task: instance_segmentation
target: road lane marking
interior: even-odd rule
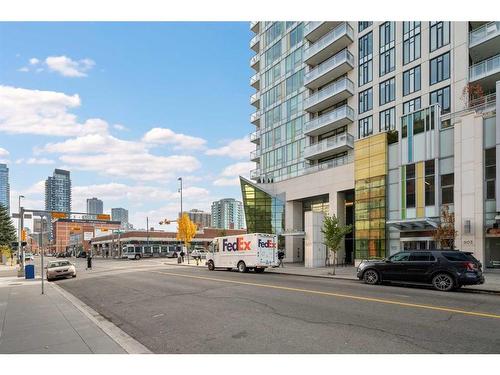
[[[276,285],[239,281],[227,279],[181,274],[169,272],[153,271],[150,272],[166,275],[197,279],[229,283],[266,288],[283,290],[306,293],[320,295],[350,299],[370,302],[374,302],[393,305],[440,311],[465,315],[483,317],[487,318],[500,319],[500,315],[489,313],[463,310],[445,307],[431,305],[417,304],[398,301],[385,299],[359,296],[354,295],[337,293],[306,289],[298,288],[294,288]]]

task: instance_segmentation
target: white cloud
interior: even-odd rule
[[[55,162],[55,161],[50,159],[44,158],[32,158],[34,157],[27,159],[26,164],[43,165],[47,165],[54,164]]]
[[[67,56],[61,55],[63,56],[50,56],[45,59],[45,63],[50,70],[58,73],[65,77],[83,77],[87,76],[86,72],[92,68],[96,63],[92,60],[87,58],[80,60],[73,60]]]
[[[0,157],[7,157],[9,155],[9,151],[8,151],[5,149],[1,147],[0,148]]]
[[[22,67],[17,70],[20,72],[29,72],[29,68],[27,67]]]
[[[184,148],[191,149],[195,149],[200,148],[204,146],[206,142],[204,139],[197,137],[186,135],[180,133],[176,133],[170,129],[166,128],[153,128],[144,135],[143,140],[144,142],[154,144],[171,144],[175,145],[179,149]]]
[[[239,186],[240,184],[240,182],[239,177],[235,177],[233,178],[221,178],[214,180],[213,185],[218,186]]]
[[[120,131],[124,131],[128,130],[128,128],[121,124],[115,124],[114,123],[113,128]]]
[[[144,145],[138,142],[122,140],[107,134],[91,134],[74,138],[61,142],[46,144],[43,148],[35,149],[35,153],[62,153],[66,154],[97,153],[117,153],[140,152],[144,152],[145,148]]]
[[[32,58],[29,60],[29,64],[32,65],[37,65],[40,61],[40,60],[36,58]]]
[[[248,176],[251,170],[255,168],[255,163],[251,162],[240,162],[238,163],[232,164],[228,166],[222,171],[221,175],[227,177],[243,175],[244,176]]]
[[[89,119],[82,123],[78,123],[76,115],[72,114],[69,110],[81,106],[79,95],[67,95],[61,92],[33,90],[0,85],[0,131],[12,134],[30,134],[54,136],[78,136],[95,133],[102,134],[107,132],[108,124],[100,119]]]
[[[249,135],[242,138],[230,141],[227,145],[219,148],[212,149],[208,149],[205,153],[211,156],[226,156],[235,159],[249,159],[251,151],[255,150],[255,145],[250,142]]]

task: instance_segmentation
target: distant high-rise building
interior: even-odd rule
[[[45,209],[50,211],[67,212],[71,212],[71,185],[70,172],[62,169],[55,169],[52,177],[48,177],[45,183]]]
[[[8,209],[7,210],[10,214],[10,195],[9,174],[9,170],[6,164],[0,164],[0,204],[1,204]]]
[[[131,228],[128,221],[128,210],[127,210],[123,208],[112,208],[111,211],[112,221],[120,221],[121,223],[121,228],[125,228],[127,229]]]
[[[245,228],[242,202],[236,200],[232,198],[226,198],[218,201],[213,202],[211,210],[212,227],[216,228],[225,229],[241,229]]]
[[[188,215],[191,221],[195,223],[199,229],[204,228],[210,227],[211,225],[211,213],[205,212],[201,210],[195,209],[193,209],[188,212],[186,212]]]
[[[97,198],[94,197],[86,200],[87,204],[87,213],[90,214],[102,214],[103,212],[103,201]]]

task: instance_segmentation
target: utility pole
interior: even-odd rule
[[[26,198],[22,195],[19,195],[18,200],[18,206],[19,220],[18,224],[19,224],[18,246],[18,252],[17,256],[20,261],[20,269],[18,273],[18,277],[23,277],[25,272],[24,267],[24,251],[22,248],[22,233],[24,222],[23,224],[24,215],[24,211],[21,206],[21,198]],[[21,257],[18,256],[21,254]]]
[[[179,177],[178,180],[180,182],[180,186],[178,191],[180,192],[180,215],[182,219],[183,213],[183,182],[182,177]],[[188,264],[189,264],[189,249],[186,248],[186,252]]]
[[[146,217],[147,223],[147,245],[149,245],[149,221],[148,217]]]

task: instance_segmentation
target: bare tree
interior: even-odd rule
[[[457,233],[455,229],[455,218],[454,214],[449,211],[449,205],[443,205],[441,212],[441,221],[436,230],[433,236],[434,240],[438,243],[441,249],[447,248],[454,249],[454,244]]]

